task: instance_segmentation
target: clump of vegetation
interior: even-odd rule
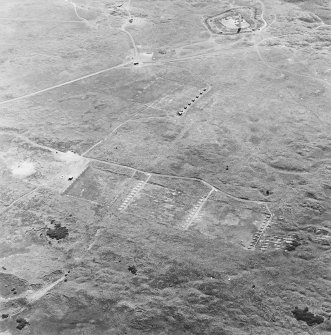
[[[62,227],[60,223],[56,224],[55,223],[55,227],[53,229],[51,228],[48,229],[46,233],[47,236],[53,239],[59,240],[65,238],[69,233],[67,228],[66,227]]]
[[[19,318],[15,321],[19,324],[15,327],[20,330],[21,330],[27,325],[29,325],[29,322],[23,318]]]
[[[294,307],[296,308],[292,311],[292,313],[296,319],[296,320],[300,321],[304,321],[308,324],[306,325],[312,326],[316,324],[320,324],[324,322],[324,318],[322,316],[316,315],[308,311],[308,307],[303,308],[305,309],[299,309],[298,307]]]
[[[133,266],[129,266],[128,269],[132,274],[136,275],[137,271],[138,271],[134,265]]]

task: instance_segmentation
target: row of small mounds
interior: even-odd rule
[[[298,236],[294,236],[292,240],[293,241],[287,242],[286,243],[285,250],[288,251],[294,251],[297,247],[301,245],[301,242],[300,244]]]
[[[192,106],[190,105],[196,101],[196,99],[197,99],[207,91],[207,88],[205,88],[201,91],[200,91],[199,95],[195,95],[197,96],[191,100],[192,101],[188,103],[186,107],[185,105],[182,110],[178,111],[178,113],[176,113],[180,116],[184,113],[184,109],[185,110],[190,106]]]

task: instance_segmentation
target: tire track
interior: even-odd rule
[[[41,186],[37,186],[39,187],[36,187],[30,191],[24,194],[15,200],[11,202],[8,206],[1,211],[0,214],[1,215],[8,211],[11,208],[17,203],[21,200],[27,197],[31,194],[38,190]]]
[[[64,86],[69,85],[76,82],[93,77],[94,76],[108,72],[114,69],[123,67],[128,65],[132,62],[127,62],[114,66],[95,72],[85,75],[69,81],[49,87],[41,90],[37,91],[21,96],[11,99],[0,102],[0,105],[5,105],[5,104],[17,101],[35,96]]]

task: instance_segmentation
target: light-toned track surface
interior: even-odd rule
[[[106,136],[93,145],[91,147],[81,154],[81,156],[86,157],[87,154],[111,137],[121,128],[125,125],[131,122],[135,122],[148,119],[155,118],[163,118],[158,116],[134,118],[139,114],[143,114],[146,109],[150,108],[154,108],[153,105],[155,103],[153,103],[149,105],[146,105],[128,119],[124,121],[118,125]]]
[[[66,0],[64,1],[68,2],[67,1],[73,6],[75,14],[78,19],[83,22],[87,22],[88,24],[88,20],[87,20],[79,15],[77,10],[78,6],[77,7],[76,3]]]
[[[13,201],[1,211],[0,212],[0,216],[9,210],[22,200],[26,198],[37,191],[39,188],[40,187],[35,187],[35,188],[28,192],[24,194],[18,198]]]
[[[38,22],[57,23],[83,23],[83,21],[79,20],[44,20],[37,18],[36,19],[30,18],[10,18],[0,17],[0,21],[8,21],[27,22]]]
[[[138,49],[136,45],[136,43],[132,35],[126,28],[128,25],[128,21],[126,21],[127,22],[124,22],[121,28],[121,32],[122,30],[129,38],[131,42],[133,47],[134,53],[133,58],[134,56],[134,60],[137,58],[138,54]],[[131,5],[131,0],[128,0],[127,3],[125,3],[123,7],[127,13],[128,17],[129,18],[127,20],[133,19],[130,11]]]
[[[7,303],[14,302],[17,300],[25,300],[27,304],[24,306],[15,308],[13,312],[12,312],[10,316],[12,317],[21,313],[27,308],[31,306],[31,305],[35,303],[46,295],[55,287],[59,284],[63,282],[66,278],[67,277],[63,276],[62,277],[52,283],[46,285],[39,289],[34,291],[32,290],[28,290],[19,295],[15,296],[16,297],[4,298],[0,297],[0,306],[1,308],[1,304]]]
[[[37,301],[47,294],[47,293],[60,283],[64,281],[65,279],[65,275],[54,282],[36,291],[28,293],[26,297],[28,302],[31,304]]]
[[[131,63],[132,62],[127,62],[114,66],[98,71],[82,76],[72,80],[68,81],[40,90],[31,93],[18,97],[4,101],[0,102],[0,105],[4,105],[6,104],[15,102],[20,100],[25,99],[42,94],[55,89],[72,84],[73,83],[96,76],[101,74],[106,73],[114,69],[124,67]]]

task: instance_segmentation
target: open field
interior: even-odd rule
[[[141,335],[327,335],[331,330],[330,268],[331,232],[331,116],[330,11],[325,0],[236,0],[232,1],[200,0],[114,0],[3,0],[0,4],[0,281],[0,335]]]

